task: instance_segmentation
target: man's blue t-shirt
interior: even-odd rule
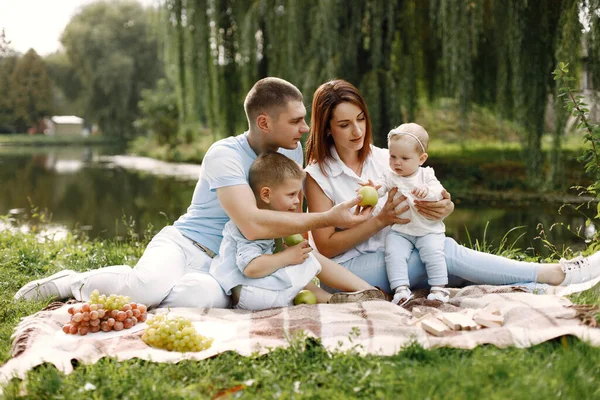
[[[225,225],[230,219],[221,206],[216,193],[216,189],[223,187],[248,184],[248,173],[251,165],[257,156],[250,146],[247,139],[248,131],[238,136],[225,138],[214,143],[207,152],[203,160],[199,178],[194,191],[191,204],[185,213],[173,224],[182,234],[208,248],[218,254],[220,245],[223,237],[222,232]],[[297,148],[293,150],[279,149],[278,152],[294,160],[301,166],[303,165],[303,155],[302,148],[299,143]]]

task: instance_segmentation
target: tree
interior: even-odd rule
[[[466,127],[472,104],[481,105],[496,111],[500,117],[516,121],[522,128],[523,155],[531,185],[538,186],[545,175],[540,172],[542,166],[541,137],[545,130],[545,114],[549,98],[557,96],[555,84],[549,77],[559,58],[568,60],[575,69],[581,64],[582,14],[589,28],[587,64],[596,88],[600,87],[600,0],[544,0],[534,1],[512,0],[387,0],[165,0],[166,39],[170,49],[166,58],[177,93],[181,115],[187,122],[200,121],[223,136],[236,134],[246,123],[240,106],[245,93],[256,80],[266,76],[278,76],[296,84],[310,101],[310,96],[320,83],[338,77],[357,85],[368,102],[376,144],[385,145],[386,131],[401,122],[414,119],[420,99],[455,98],[461,112],[461,120]],[[565,121],[564,112],[558,111],[556,121],[554,162],[559,159],[558,151]]]
[[[83,96],[84,93],[81,81],[77,73],[71,64],[66,54],[62,51],[58,51],[45,57],[44,61],[47,67],[48,73],[53,85],[53,95],[55,107],[55,112],[60,115],[85,115],[84,101]]]
[[[32,48],[24,56],[17,61],[11,76],[10,93],[12,94],[13,108],[13,117],[15,122],[15,126],[18,132],[24,132],[30,127],[39,123],[42,118],[50,115],[52,111],[53,107],[52,86],[44,62]]]
[[[105,134],[125,138],[132,135],[134,121],[139,115],[138,103],[143,89],[151,88],[162,74],[162,68],[155,35],[150,27],[149,14],[140,4],[130,1],[100,1],[86,6],[70,21],[63,34],[61,40],[70,61],[81,82],[86,119],[96,122]]]

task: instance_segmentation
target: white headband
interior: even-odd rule
[[[389,141],[392,136],[399,135],[408,135],[412,137],[418,142],[422,149],[425,154],[426,152],[425,148],[421,140],[415,135],[409,132],[404,131],[400,131],[394,129],[389,132],[387,137]]]

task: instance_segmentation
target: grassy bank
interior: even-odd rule
[[[50,136],[39,134],[34,135],[22,134],[10,134],[8,135],[0,135],[0,147],[5,146],[46,146],[83,145],[106,144],[114,144],[121,143],[120,139],[113,138],[102,136],[91,136],[85,137],[81,136],[69,137],[62,137]]]
[[[33,399],[66,398],[109,398],[180,399],[211,398],[219,394],[234,394],[243,398],[395,398],[404,397],[427,398],[595,398],[600,396],[600,350],[573,339],[551,341],[529,349],[499,349],[487,345],[471,351],[449,349],[425,350],[418,346],[411,346],[391,357],[361,357],[352,352],[327,352],[318,342],[298,340],[288,349],[278,349],[265,356],[243,357],[233,353],[226,353],[202,362],[187,361],[172,365],[135,360],[119,363],[112,359],[104,359],[92,366],[79,366],[68,377],[47,364],[30,372],[26,381],[13,380],[3,391],[7,399],[22,396]],[[47,303],[12,302],[12,297],[19,287],[28,281],[67,268],[80,271],[115,264],[135,265],[150,236],[122,241],[91,241],[78,234],[72,234],[62,241],[41,241],[34,234],[12,233],[0,230],[0,309],[0,363],[10,358],[10,334],[20,319],[43,308]],[[600,304],[600,293],[594,288],[584,294],[576,297],[575,301]],[[95,386],[93,391],[85,392],[86,382]]]

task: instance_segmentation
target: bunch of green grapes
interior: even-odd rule
[[[130,297],[112,294],[108,296],[101,294],[96,288],[90,295],[90,302],[94,304],[98,304],[102,305],[105,310],[121,310],[123,306],[130,303]]]
[[[191,321],[182,317],[168,318],[164,315],[157,315],[147,321],[147,326],[141,339],[148,345],[170,351],[187,352],[199,352],[207,349],[212,345],[213,339],[205,337],[197,333]]]
[[[112,330],[118,331],[131,328],[139,322],[145,322],[147,318],[147,309],[146,305],[133,303],[123,305],[120,310],[115,310],[105,309],[102,304],[93,304],[84,303],[80,306],[69,307],[68,311],[71,316],[70,321],[62,327],[64,333],[84,335],[101,331],[108,332]]]

